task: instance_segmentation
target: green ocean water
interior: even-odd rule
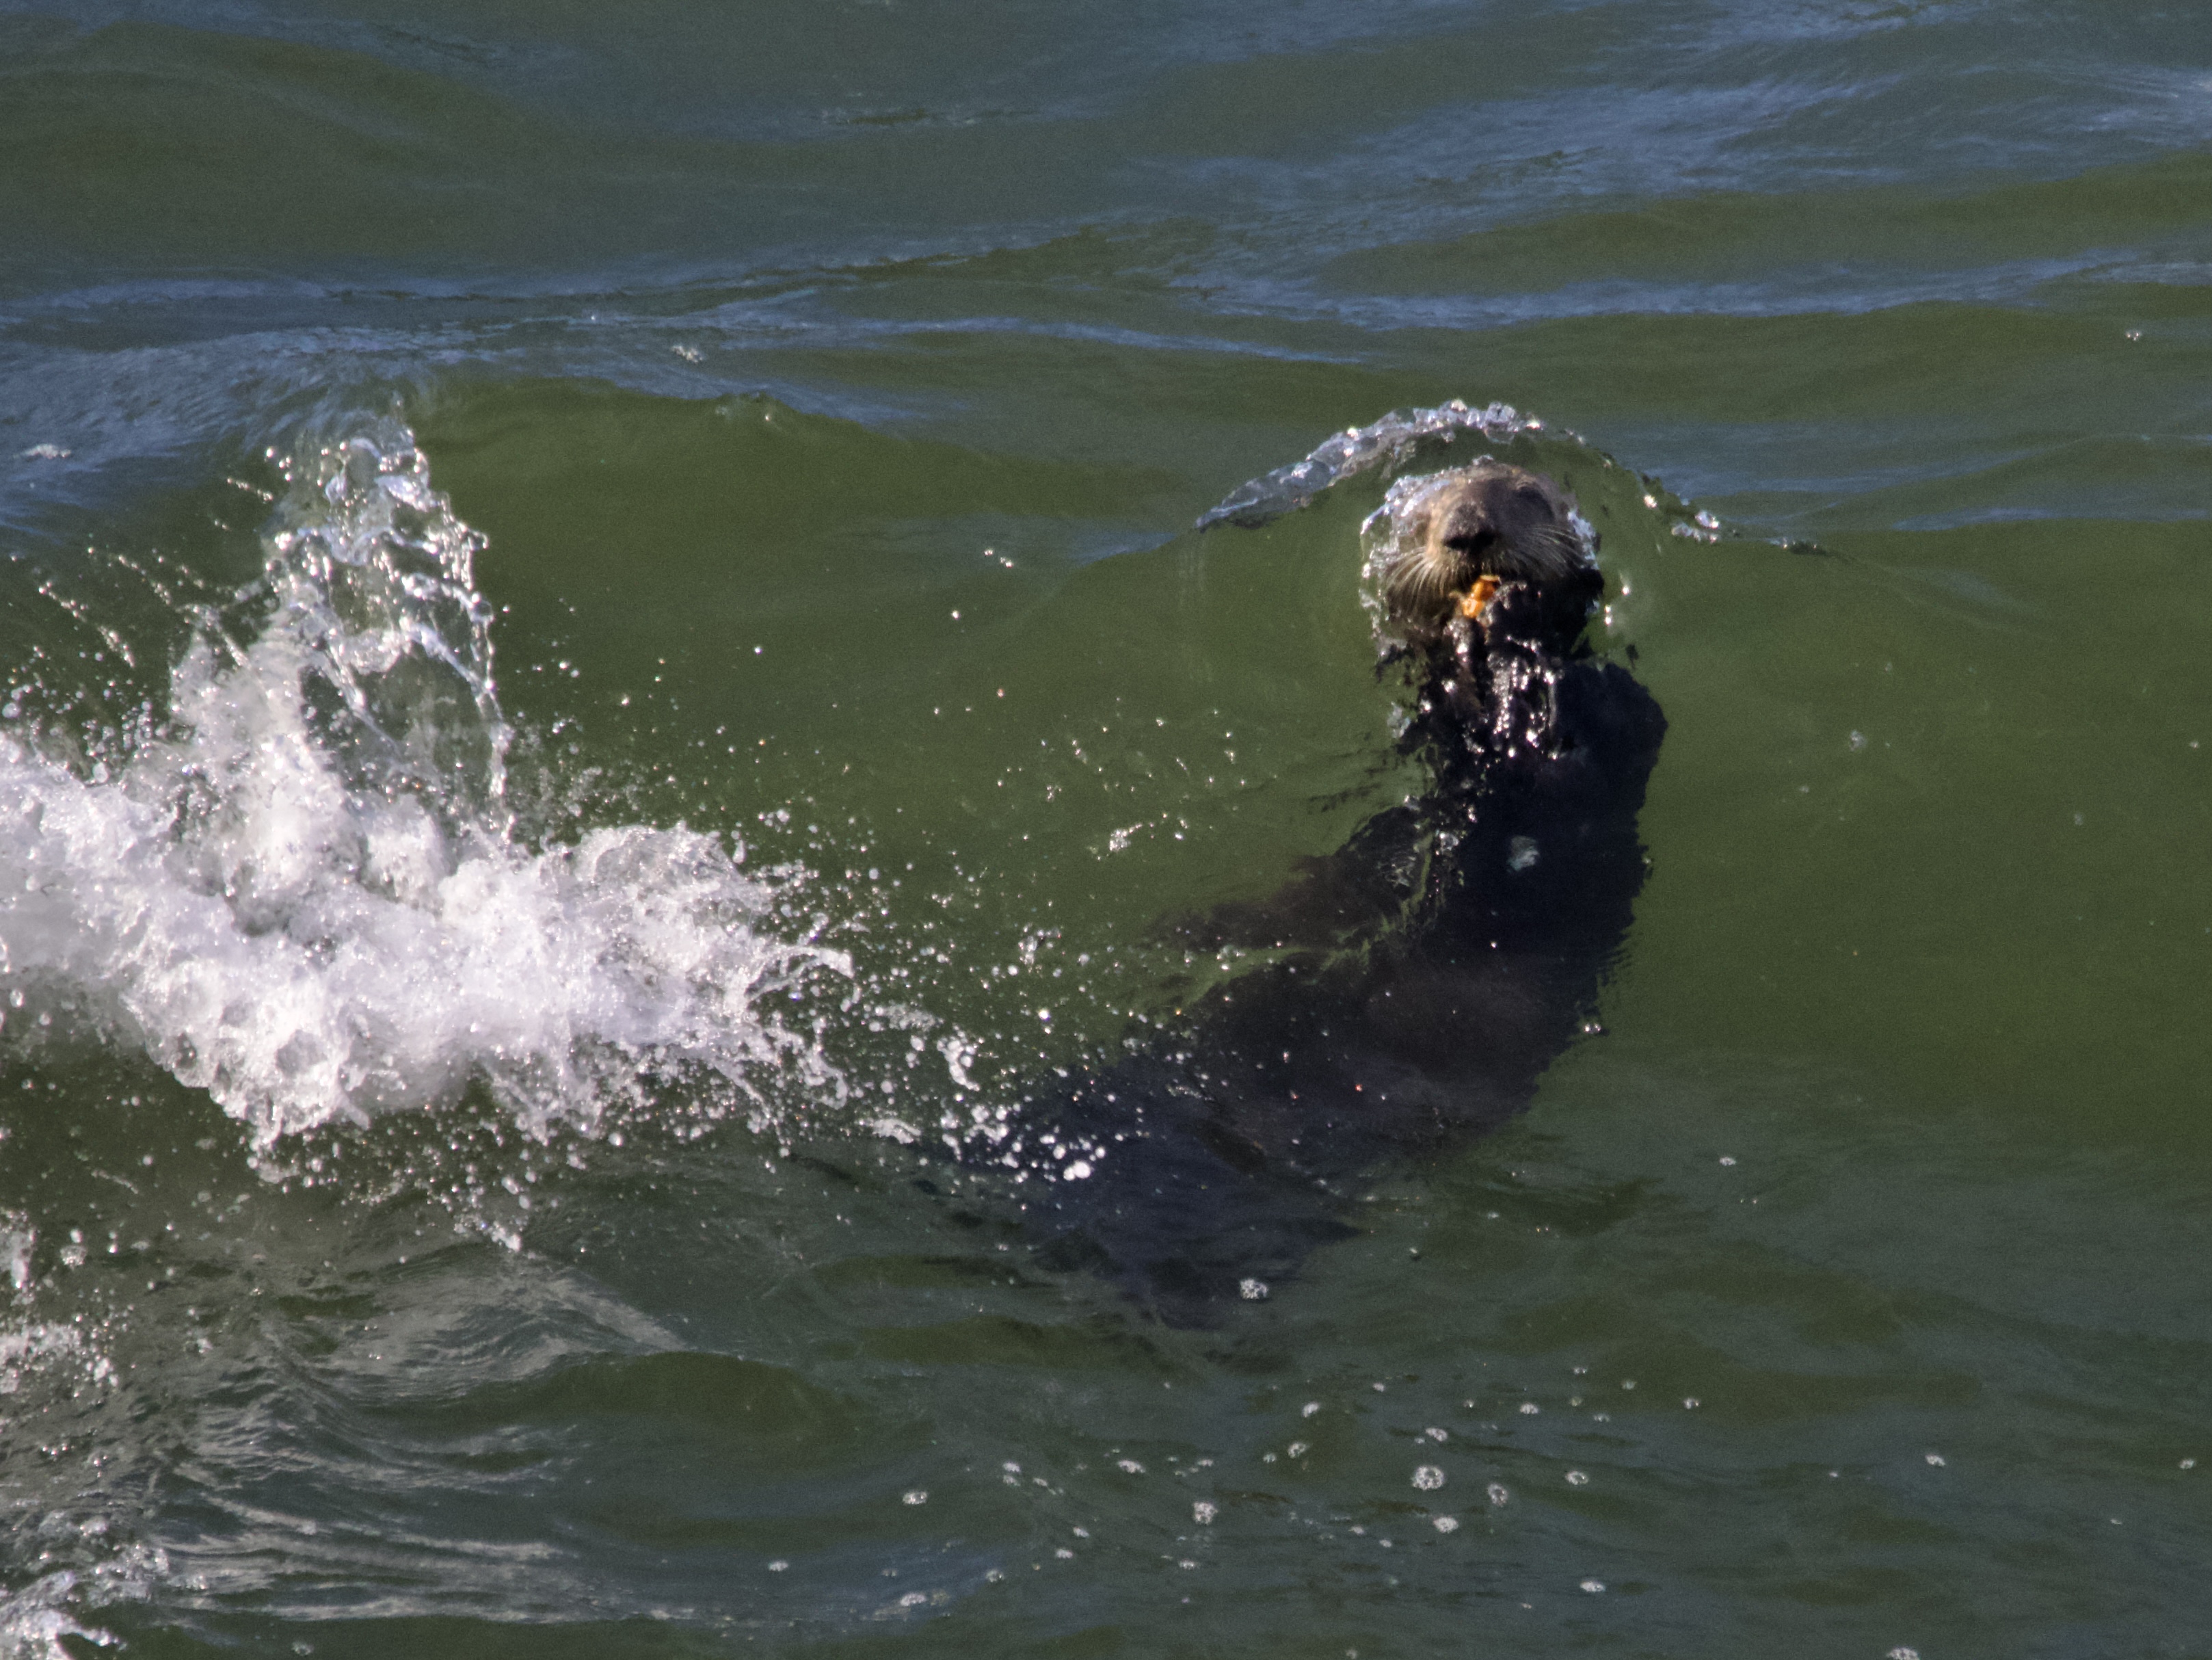
[[[1052,1655],[2192,1656],[2212,1652],[2206,986],[2212,958],[2212,32],[2191,6],[1805,3],[1018,5],[266,6],[243,3],[0,9],[0,1654]],[[1401,755],[1358,582],[1374,470],[1259,526],[1194,527],[1218,502],[1345,430],[1459,398],[1546,423],[1492,448],[1569,483],[1601,534],[1609,595],[1589,640],[1649,687],[1669,723],[1639,824],[1650,869],[1598,1015],[1507,1129],[1370,1176],[1348,1237],[1206,1329],[1164,1325],[1098,1277],[1052,1267],[920,1152],[955,1116],[1139,1039],[1247,960],[1187,956],[1162,920],[1269,892],[1425,779]]]

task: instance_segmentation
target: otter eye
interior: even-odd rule
[[[1525,504],[1540,507],[1544,507],[1548,505],[1543,492],[1534,485],[1523,485],[1516,490],[1517,498]]]

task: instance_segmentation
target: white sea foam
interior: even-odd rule
[[[279,460],[291,485],[266,535],[257,629],[241,642],[207,621],[173,673],[167,726],[127,754],[69,764],[31,738],[0,735],[0,986],[82,1009],[250,1126],[258,1145],[325,1122],[447,1099],[480,1080],[530,1128],[592,1122],[642,1075],[685,1074],[756,1102],[771,1073],[839,1096],[841,1082],[811,1038],[787,1029],[765,1006],[819,973],[849,974],[839,953],[775,938],[765,921],[774,894],[712,835],[636,825],[595,830],[574,845],[532,849],[516,836],[503,795],[507,733],[494,694],[489,608],[472,585],[478,536],[453,515],[405,429],[392,426]]]
[[[8,1660],[70,1660],[70,1651],[60,1640],[66,1636],[86,1639],[104,1647],[113,1640],[106,1633],[87,1629],[72,1618],[68,1607],[79,1582],[77,1574],[64,1571],[46,1575],[13,1595],[0,1595],[0,1656]]]
[[[169,1558],[159,1548],[126,1543],[86,1567],[51,1571],[11,1594],[0,1593],[0,1660],[72,1660],[88,1648],[121,1647],[120,1640],[99,1627],[78,1623],[77,1615],[118,1602],[144,1598],[170,1572]],[[51,1541],[58,1529],[95,1538],[108,1532],[105,1517],[77,1528],[58,1513],[50,1513],[36,1525],[39,1537]],[[64,1637],[80,1639],[75,1646],[63,1643]]]

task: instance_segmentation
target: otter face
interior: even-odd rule
[[[1486,459],[1466,467],[1406,482],[1404,498],[1385,504],[1390,529],[1374,555],[1373,566],[1387,622],[1413,640],[1437,638],[1457,615],[1478,620],[1501,585],[1520,583],[1540,588],[1563,584],[1590,569],[1590,553],[1577,526],[1574,500],[1552,480],[1523,468]]]

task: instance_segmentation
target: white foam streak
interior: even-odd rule
[[[770,1017],[763,1000],[822,970],[850,973],[839,954],[774,939],[764,921],[773,896],[708,835],[635,825],[593,831],[575,846],[532,851],[514,839],[501,800],[504,731],[493,696],[487,608],[469,585],[474,534],[453,517],[404,434],[340,446],[295,464],[295,494],[268,539],[272,612],[259,637],[240,648],[202,635],[174,672],[168,733],[87,778],[21,741],[0,739],[0,961],[12,986],[58,988],[251,1127],[258,1144],[331,1121],[446,1100],[481,1079],[533,1130],[561,1120],[587,1126],[647,1073],[696,1073],[756,1098],[763,1072],[794,1073],[808,1088],[842,1093],[816,1047]]]

